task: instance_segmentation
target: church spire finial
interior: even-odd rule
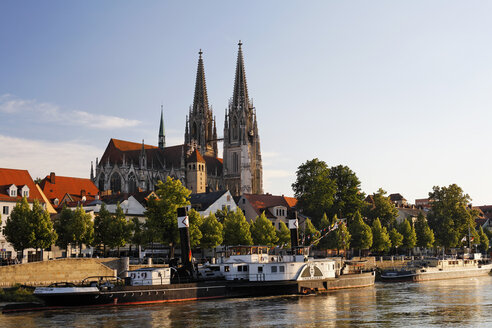
[[[163,106],[161,103],[161,114],[159,130],[158,142],[158,146],[160,149],[164,149],[165,145],[165,133],[163,117]]]

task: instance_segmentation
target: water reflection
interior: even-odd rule
[[[38,327],[91,327],[102,328],[125,327],[215,327],[395,327],[426,327],[430,326],[445,327],[479,327],[492,326],[492,276],[462,280],[452,280],[418,283],[405,283],[389,284],[377,283],[375,287],[340,291],[318,296],[299,296],[237,299],[110,308],[82,309],[0,316],[0,327],[14,328],[21,327],[31,328]]]

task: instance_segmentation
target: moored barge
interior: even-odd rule
[[[381,281],[388,282],[396,282],[411,281],[416,282],[436,280],[452,279],[465,278],[479,276],[490,275],[492,268],[492,263],[482,259],[479,254],[475,254],[471,259],[442,259],[436,258],[417,261],[413,261],[404,268],[387,270],[382,271],[381,276]]]

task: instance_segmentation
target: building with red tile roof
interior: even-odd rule
[[[239,198],[238,205],[243,211],[247,220],[251,222],[255,220],[256,217],[264,213],[267,218],[271,220],[276,229],[279,229],[280,222],[288,223],[288,218],[295,218],[295,206],[297,203],[297,199],[292,197],[286,197],[283,195],[280,196],[268,194],[244,194]]]
[[[39,191],[38,191],[32,178],[27,170],[10,169],[6,168],[0,168],[0,201],[5,202],[11,202],[15,203],[21,200],[23,196],[27,197],[28,202],[33,202],[36,198],[40,203],[44,203],[42,196]]]
[[[61,208],[64,203],[75,202],[82,202],[94,200],[100,191],[90,179],[73,177],[58,176],[53,172],[52,172],[41,181],[40,186],[43,192],[54,207],[58,209]]]
[[[27,170],[12,169],[6,168],[0,168],[0,211],[1,216],[0,237],[0,258],[16,258],[16,252],[10,243],[7,242],[3,233],[3,228],[13,209],[20,200],[25,197],[32,208],[33,201],[37,200],[46,210],[46,203],[41,192],[36,186],[32,178]],[[25,250],[26,254],[29,250]]]

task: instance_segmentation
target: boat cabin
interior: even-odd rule
[[[268,281],[303,280],[335,278],[335,261],[329,260],[315,260],[307,256],[307,251],[301,248],[292,254],[270,254],[268,246],[235,246],[227,249],[224,256],[219,259],[220,268],[221,272],[226,280]]]
[[[128,278],[130,278],[130,285],[134,286],[151,285],[161,285],[170,284],[171,276],[171,268],[141,268],[133,271],[128,271]]]

